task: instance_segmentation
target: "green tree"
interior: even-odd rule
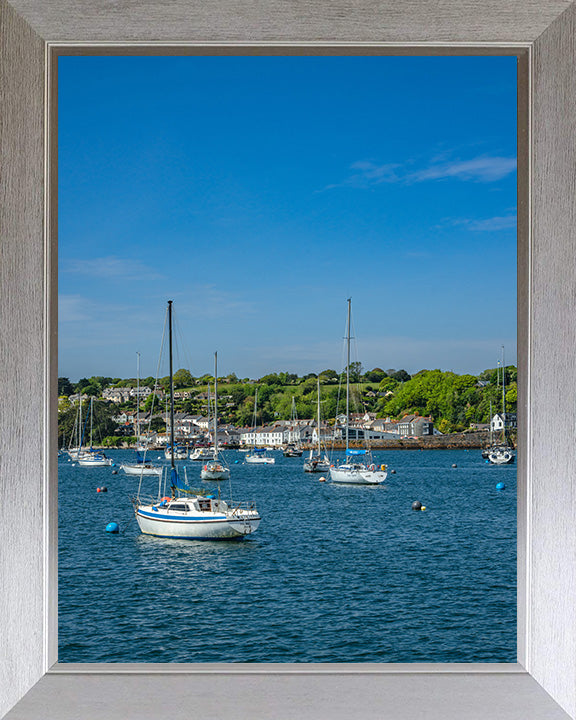
[[[74,394],[74,388],[72,384],[68,378],[64,377],[58,377],[58,396],[69,396]]]
[[[368,382],[380,383],[386,377],[386,373],[382,369],[378,368],[374,368],[374,369],[365,373],[364,378]]]
[[[190,387],[194,384],[194,379],[189,370],[185,369],[178,369],[173,375],[174,388],[179,389],[183,388]]]

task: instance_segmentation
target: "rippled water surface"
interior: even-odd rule
[[[263,519],[257,534],[238,542],[201,542],[159,539],[140,535],[129,500],[136,491],[138,478],[112,473],[113,468],[81,468],[62,458],[59,463],[59,662],[359,662],[516,662],[516,468],[487,466],[477,450],[462,451],[393,451],[374,454],[392,470],[384,487],[334,486],[302,472],[302,458],[285,458],[277,451],[275,466],[244,466],[242,452],[228,451],[234,500],[255,500]],[[198,478],[197,486],[215,487],[219,484],[199,481],[200,463],[187,463],[189,478]],[[108,452],[117,462],[133,459],[134,452],[118,450]],[[111,520],[120,524],[120,535],[107,534],[104,529]],[[415,499],[427,506],[425,513],[410,510]],[[228,483],[220,483],[224,498],[229,496]],[[501,492],[494,488],[502,480],[507,488]],[[145,480],[150,491],[158,479]],[[104,484],[108,493],[95,492]]]

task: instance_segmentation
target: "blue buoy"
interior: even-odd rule
[[[114,522],[110,522],[105,528],[106,532],[114,534],[118,534],[119,530],[119,526],[118,524]]]
[[[235,460],[235,464],[238,464],[239,461],[237,460]]]
[[[116,464],[115,463],[111,463],[111,467],[116,467]]]
[[[490,464],[490,462],[487,458],[485,461],[486,464]]]
[[[503,482],[500,482],[496,484],[496,490],[504,490],[506,486],[505,485]]]

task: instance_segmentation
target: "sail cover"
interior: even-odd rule
[[[180,477],[176,468],[172,468],[171,471],[170,482],[171,480],[171,486],[182,490],[186,490],[188,486],[186,482],[182,479]]]

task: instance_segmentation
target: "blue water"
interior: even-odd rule
[[[133,515],[130,501],[139,479],[112,473],[113,468],[80,468],[61,458],[59,465],[59,662],[242,662],[267,663],[305,662],[516,662],[516,467],[495,467],[484,463],[478,450],[460,451],[395,451],[375,453],[376,461],[396,470],[381,487],[334,486],[302,472],[302,458],[285,458],[277,452],[275,466],[244,466],[242,452],[227,451],[232,470],[232,489],[235,500],[255,500],[263,519],[256,534],[237,542],[201,542],[158,539],[141,535]],[[218,486],[199,480],[200,463],[187,463],[189,478],[198,478],[197,486]],[[135,457],[133,451],[121,450],[108,452],[118,463]],[[109,521],[119,522],[121,533],[114,536],[104,531]],[[415,499],[427,506],[425,513],[410,510]],[[150,489],[158,486],[155,478],[145,480]],[[507,488],[501,492],[494,488],[502,480]],[[227,483],[221,483],[223,496],[227,498]],[[109,492],[95,492],[103,484]]]

